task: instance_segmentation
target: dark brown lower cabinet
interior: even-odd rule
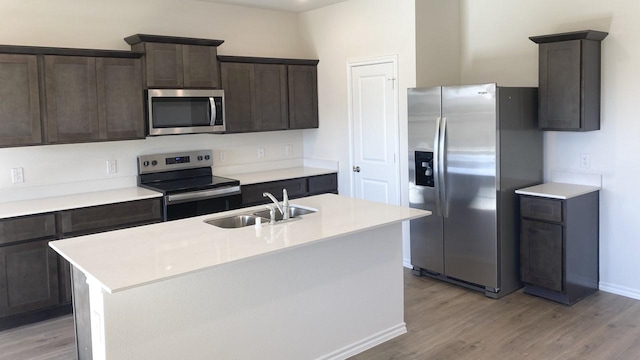
[[[71,265],[48,246],[48,242],[61,237],[65,238],[153,223],[161,221],[162,211],[160,198],[152,198],[62,211],[0,220],[0,329],[13,327],[71,312],[72,294]]]
[[[522,231],[521,244],[523,253],[522,260],[522,280],[527,283],[536,285],[559,292],[563,290],[563,283],[562,279],[563,269],[563,244],[562,225],[558,224],[552,224],[528,220],[522,220]]]
[[[599,272],[599,192],[597,191],[565,199],[555,199],[530,196],[520,196],[521,228],[520,256],[521,262],[521,277],[525,287],[524,292],[569,305],[576,302],[598,290]]]
[[[53,306],[59,304],[58,268],[57,254],[48,247],[48,240],[43,240],[23,243],[0,248],[0,317],[7,316]]]
[[[287,188],[288,198],[293,199],[311,195],[315,195],[325,193],[338,193],[337,184],[337,173],[321,175],[290,179],[245,185],[242,186],[242,206],[249,206],[270,202],[268,198],[263,197],[263,192],[271,192],[278,200],[282,200],[282,190]]]

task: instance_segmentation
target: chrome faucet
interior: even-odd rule
[[[277,200],[271,193],[267,192],[263,192],[263,197],[267,197],[274,203],[278,210],[282,215],[283,220],[289,219],[289,201],[287,191],[286,189],[283,189],[283,200],[281,205]],[[274,211],[271,211],[273,205],[267,206],[270,210],[270,224],[275,223],[275,216]]]

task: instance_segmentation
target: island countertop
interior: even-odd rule
[[[200,271],[225,264],[334,238],[406,220],[427,216],[431,212],[367,201],[333,194],[325,194],[292,200],[290,204],[319,210],[295,219],[273,225],[265,224],[233,229],[225,229],[206,224],[204,220],[263,210],[265,206],[258,206],[220,213],[67,239],[50,242],[50,246],[89,278],[98,282],[106,292],[112,293]]]

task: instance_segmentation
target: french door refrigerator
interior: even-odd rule
[[[482,84],[408,89],[409,198],[411,207],[433,211],[431,216],[411,221],[411,261],[416,275],[427,275],[481,291],[490,297],[499,298],[521,287],[519,263],[519,200],[514,191],[519,188],[542,182],[542,133],[537,128],[537,88],[499,87],[495,84]]]

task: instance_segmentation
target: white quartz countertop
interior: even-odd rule
[[[546,183],[525,188],[519,189],[515,191],[518,194],[535,196],[558,199],[567,199],[588,193],[600,190],[600,187],[594,186],[582,185],[563,183]]]
[[[335,170],[310,167],[294,167],[289,168],[248,173],[223,175],[223,176],[239,180],[242,185],[246,185],[274,181],[297,178],[314,176],[334,173],[338,172]]]
[[[70,209],[101,205],[159,197],[162,197],[161,193],[138,187],[130,187],[117,189],[68,195],[4,203],[0,203],[0,219],[51,212]]]
[[[383,204],[332,194],[324,194],[293,200],[290,204],[319,210],[295,219],[273,225],[265,224],[233,229],[225,229],[206,224],[203,220],[262,210],[265,206],[260,206],[102,233],[49,242],[50,246],[90,278],[97,281],[109,294],[199,271],[231,262],[289,249],[411,219],[430,215],[427,211]]]

